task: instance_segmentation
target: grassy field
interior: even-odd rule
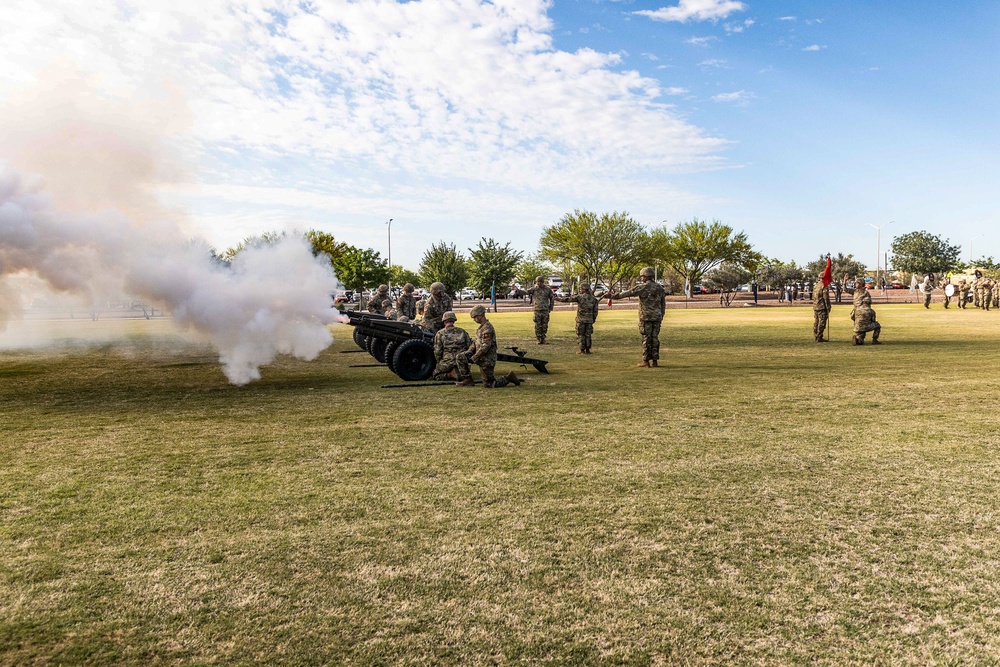
[[[550,361],[551,376],[529,371],[521,388],[377,388],[394,379],[385,368],[348,368],[371,357],[339,352],[354,349],[347,328],[336,329],[337,342],[315,362],[283,360],[264,369],[264,380],[240,388],[227,385],[212,350],[177,336],[167,321],[59,323],[64,348],[0,352],[0,665],[288,664],[798,664],[855,665],[996,664],[1000,658],[1000,518],[998,514],[1000,313],[879,305],[885,346],[850,347],[849,306],[834,308],[831,344],[814,344],[808,308],[670,310],[664,324],[661,369],[640,369],[636,311],[601,312],[591,357],[576,356],[571,312],[554,313],[551,346],[532,345],[530,313],[493,315],[502,344],[519,344]]]

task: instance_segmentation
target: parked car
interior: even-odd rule
[[[480,298],[476,291],[469,287],[466,287],[455,293],[455,299],[460,300],[471,300]]]

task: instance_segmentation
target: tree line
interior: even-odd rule
[[[578,280],[613,287],[633,280],[642,266],[652,266],[669,293],[688,292],[701,283],[721,291],[732,291],[742,284],[756,282],[762,289],[775,288],[794,282],[816,280],[824,273],[828,255],[822,255],[803,266],[767,257],[753,248],[746,234],[718,221],[691,220],[647,229],[625,212],[597,213],[576,209],[552,225],[543,228],[537,253],[527,254],[485,236],[466,255],[452,243],[437,242],[424,252],[418,273],[397,265],[389,266],[374,249],[361,249],[337,240],[329,233],[312,229],[304,234],[315,255],[326,257],[346,289],[361,290],[385,283],[423,287],[441,281],[450,293],[467,286],[487,295],[494,289],[505,292],[512,283],[530,284],[537,275],[559,274],[571,286]],[[911,275],[941,274],[966,268],[959,260],[959,246],[926,232],[913,232],[894,238],[891,247],[895,269]],[[867,266],[849,254],[829,255],[835,282],[866,275]],[[248,247],[273,243],[286,236],[275,232],[248,238],[217,257],[227,263]],[[990,272],[1000,271],[990,256],[970,264]]]

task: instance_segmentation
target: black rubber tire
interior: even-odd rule
[[[380,363],[386,363],[386,350],[387,346],[390,341],[380,338],[372,338],[371,344],[369,350],[373,357]]]
[[[431,377],[436,363],[432,346],[427,341],[414,339],[402,342],[394,352],[393,369],[396,375],[406,381],[423,381]]]
[[[391,372],[395,373],[394,366],[394,354],[400,343],[396,341],[390,341],[386,346],[384,354],[385,358],[385,362]]]
[[[356,344],[362,349],[367,350],[365,339],[365,335],[364,337],[359,329],[355,328],[353,332],[353,338]]]

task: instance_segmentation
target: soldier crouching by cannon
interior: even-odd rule
[[[470,361],[480,367],[484,388],[500,388],[512,383],[516,386],[520,386],[521,380],[512,371],[496,379],[494,371],[498,358],[498,351],[494,326],[486,319],[486,309],[481,305],[476,305],[470,311],[470,316],[479,326],[476,332],[472,345],[469,349]],[[460,386],[471,386],[473,382],[470,375]]]
[[[468,351],[473,345],[469,335],[464,329],[454,326],[458,316],[452,311],[446,311],[442,316],[443,327],[434,335],[433,344],[436,363],[433,373],[433,380],[446,380],[451,379],[461,386],[472,384],[469,364]]]

